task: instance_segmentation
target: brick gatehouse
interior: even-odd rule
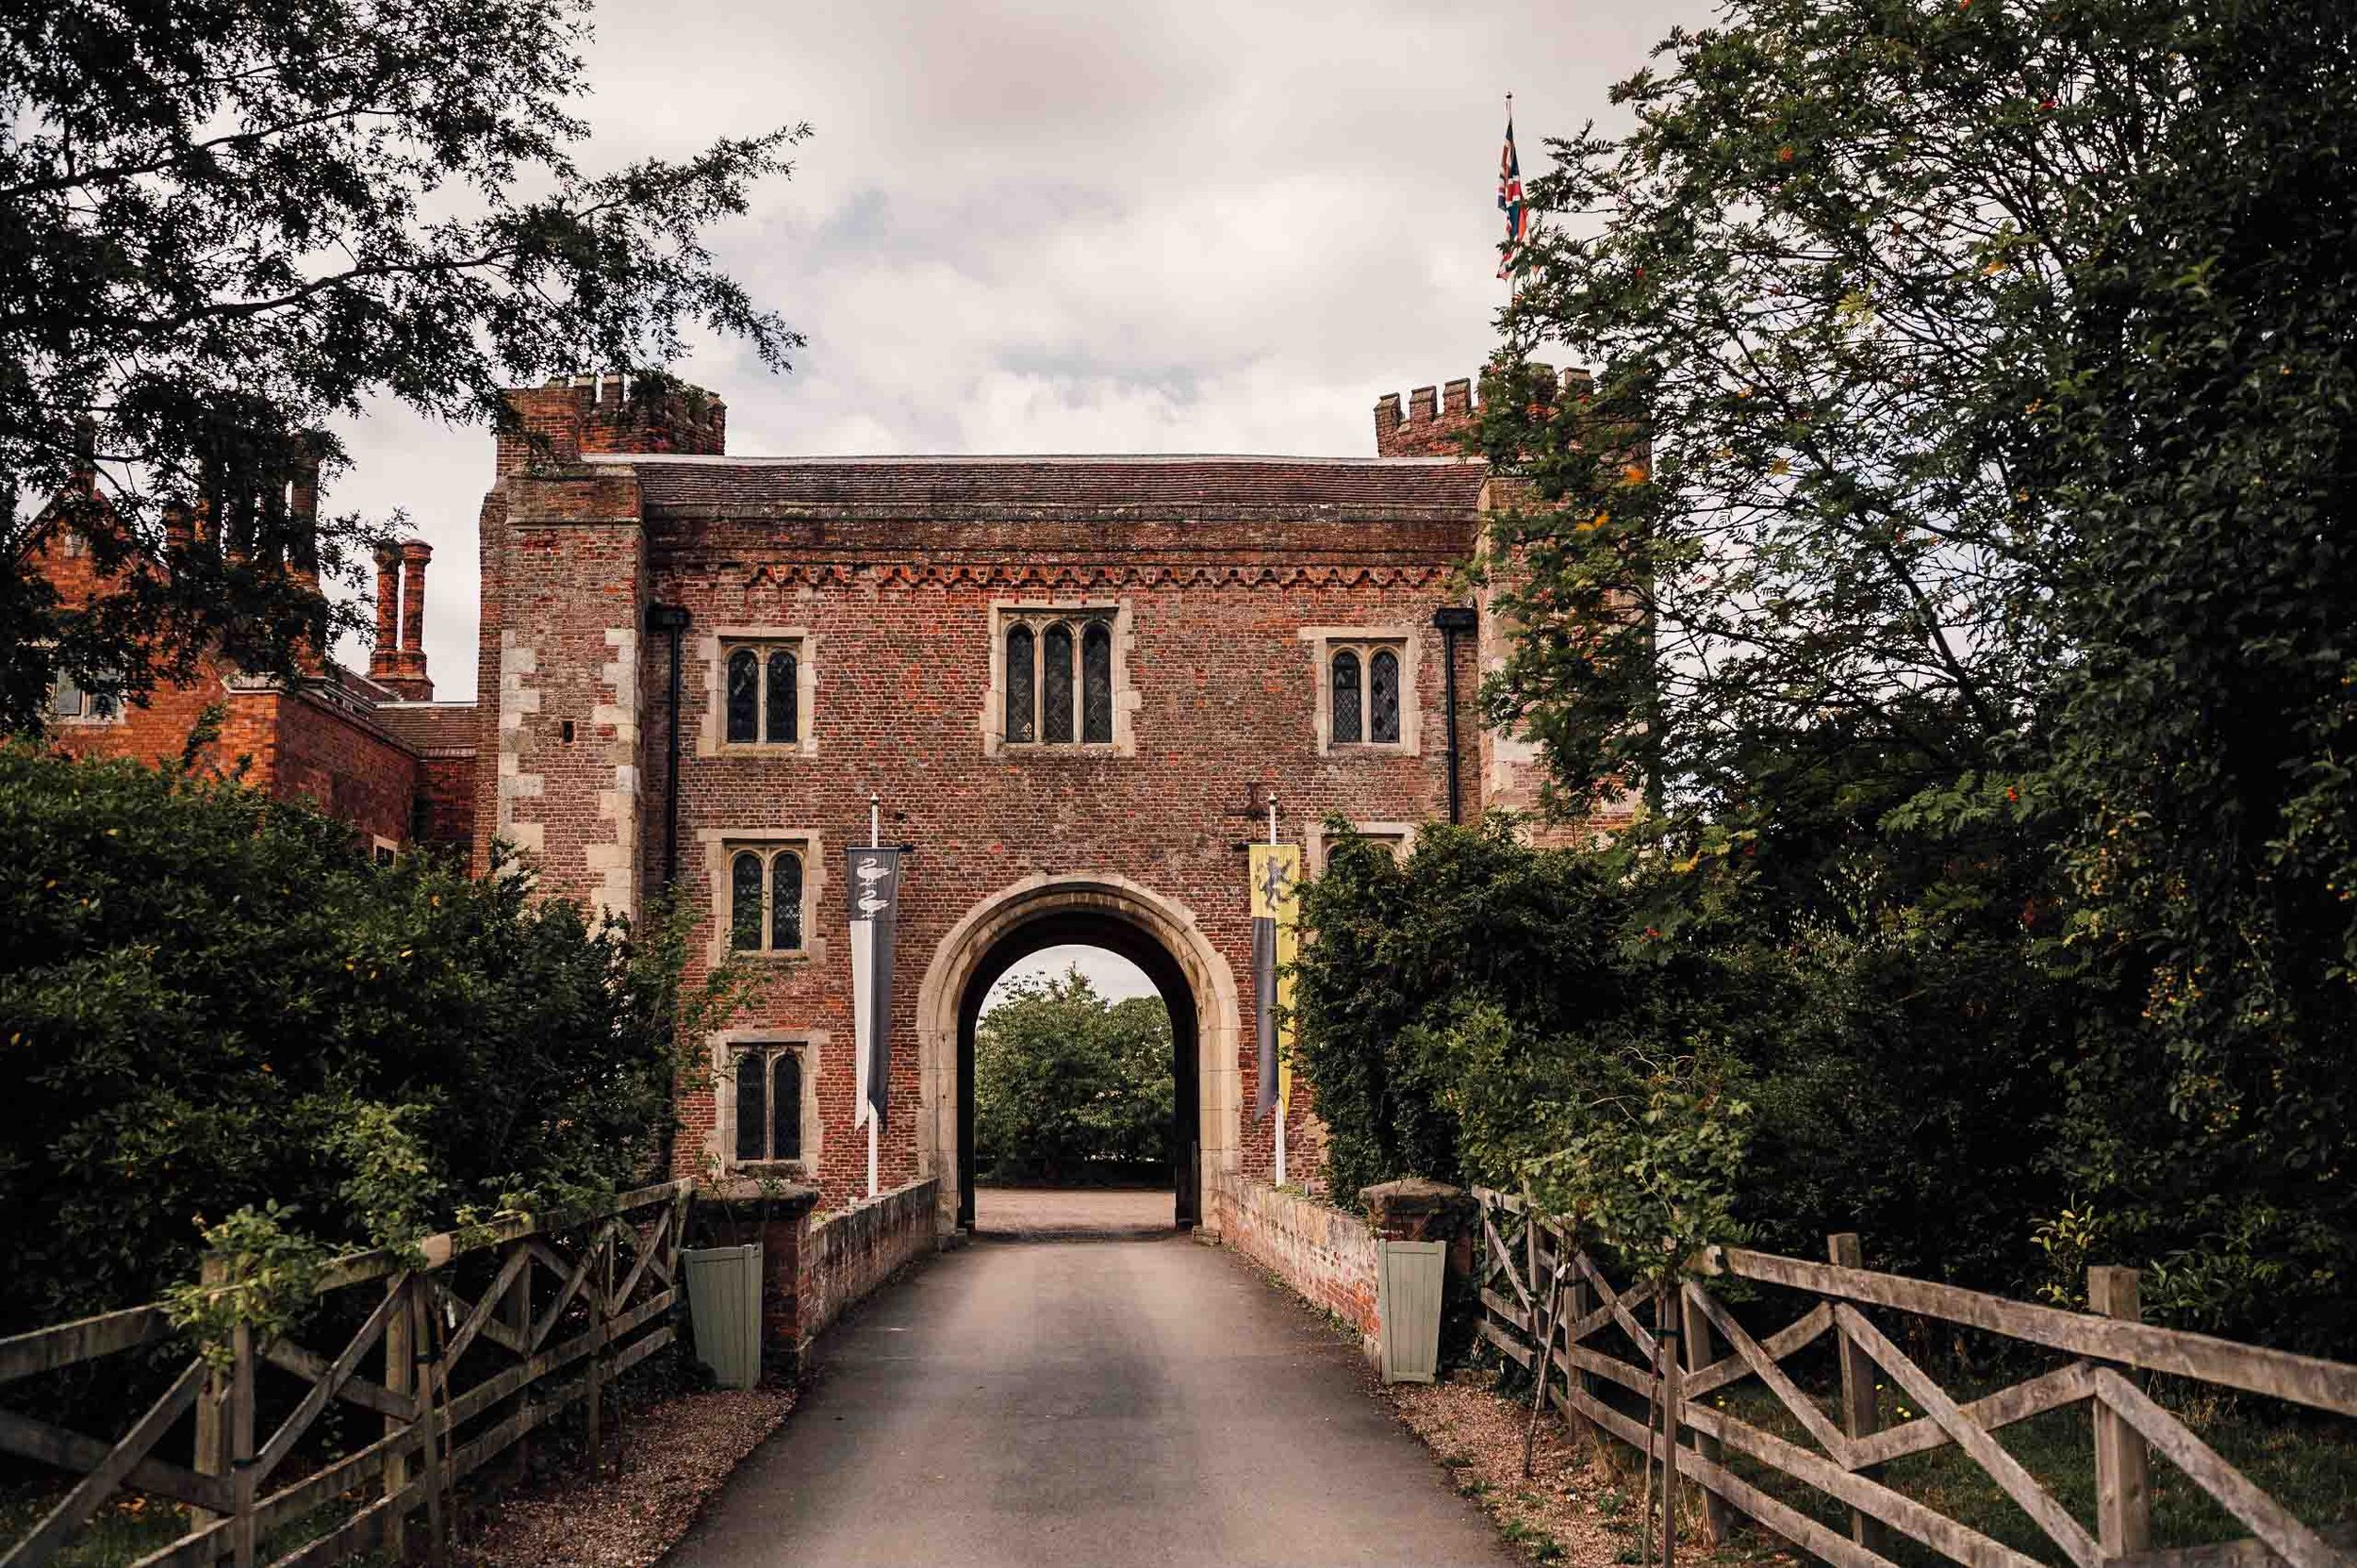
[[[886,841],[915,846],[901,898],[892,1111],[881,1147],[883,1185],[940,1176],[946,1220],[961,1200],[961,1080],[981,996],[1009,964],[1047,944],[1083,940],[1132,956],[1164,992],[1179,1039],[1181,1134],[1205,1193],[1270,1172],[1272,1128],[1256,1118],[1244,841],[1263,831],[1269,796],[1314,870],[1329,813],[1378,836],[1531,798],[1527,750],[1480,730],[1472,697],[1495,631],[1454,571],[1475,549],[1488,483],[1483,464],[1446,454],[1472,404],[1466,382],[1377,404],[1376,457],[1137,456],[824,459],[727,455],[724,408],[696,396],[642,407],[611,377],[515,393],[535,441],[504,437],[483,518],[477,856],[500,834],[532,854],[549,889],[634,913],[671,876],[697,913],[699,963],[723,955],[744,910],[751,962],[774,969],[757,1007],[712,1044],[715,1091],[695,1097],[682,1155],[766,1164],[820,1186],[829,1204],[862,1196],[865,1137],[852,1131],[851,1018],[840,857],[868,832],[871,795],[882,801]],[[1287,1135],[1295,1172],[1315,1172],[1315,1120],[1297,1096]],[[772,1103],[759,1122],[737,1116],[740,1085]],[[1180,1218],[1203,1213],[1183,1169]]]

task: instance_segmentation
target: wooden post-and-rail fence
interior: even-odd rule
[[[325,1351],[237,1329],[225,1370],[193,1353],[127,1431],[107,1440],[0,1407],[0,1450],[79,1477],[63,1498],[0,1556],[0,1568],[35,1568],[75,1542],[120,1492],[182,1505],[186,1529],[139,1560],[138,1568],[269,1560],[280,1568],[334,1563],[365,1551],[447,1550],[455,1483],[567,1408],[583,1405],[593,1464],[612,1434],[603,1388],[673,1340],[679,1250],[693,1182],[673,1181],[635,1191],[598,1210],[508,1221],[425,1239],[417,1268],[377,1251],[333,1261],[314,1284],[315,1322],[358,1323]],[[13,1383],[116,1356],[126,1377],[180,1336],[162,1304],[148,1304],[0,1340],[0,1402]],[[303,1442],[338,1404],[382,1435],[329,1453]],[[167,1436],[193,1432],[186,1464],[158,1452]]]
[[[1879,1470],[1890,1461],[1953,1444],[2028,1516],[2073,1568],[2357,1568],[2357,1530],[2308,1526],[2142,1390],[2138,1374],[2152,1372],[2343,1415],[2357,1415],[2357,1366],[2141,1323],[2135,1270],[2090,1269],[2088,1312],[2065,1311],[1864,1268],[1857,1236],[1831,1236],[1826,1263],[1732,1247],[1712,1248],[1674,1293],[1616,1286],[1576,1238],[1515,1197],[1475,1188],[1483,1213],[1477,1331],[1505,1355],[1546,1380],[1539,1386],[1574,1431],[1616,1439],[1658,1461],[1674,1453],[1675,1476],[1703,1489],[1705,1529],[1720,1540],[1735,1510],[1836,1568],[1892,1568],[1893,1537],[1905,1537],[1967,1568],[2042,1568],[2037,1560],[1884,1483]],[[1984,1331],[2070,1358],[2052,1370],[1960,1403],[1879,1328],[1869,1311],[1904,1313]],[[2097,1517],[2091,1529],[2071,1513],[1990,1434],[2006,1426],[2083,1401],[2092,1405]],[[2235,1541],[2155,1550],[2151,1534],[2150,1464],[2156,1453],[2251,1533]],[[1712,1277],[1753,1280],[1814,1298],[1795,1321],[1756,1338],[1704,1281]],[[1703,1401],[1749,1378],[1765,1386],[1810,1442],[1792,1442]],[[1832,1527],[1736,1474],[1731,1455],[1813,1491],[1847,1512],[1847,1531]],[[1840,1394],[1832,1412],[1796,1384],[1784,1362],[1831,1334]],[[1895,1427],[1879,1426],[1876,1378],[1887,1378],[1922,1414]],[[1606,1382],[1626,1390],[1636,1400],[1603,1397]]]

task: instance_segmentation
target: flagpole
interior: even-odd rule
[[[1283,1094],[1280,1063],[1278,1072],[1279,1092],[1275,1113],[1275,1134],[1274,1143],[1276,1185],[1281,1188],[1287,1181],[1286,1109]],[[1268,843],[1273,847],[1278,843],[1277,812],[1277,798],[1273,790],[1268,799]],[[1270,1033],[1271,1042],[1278,1042],[1278,1032],[1272,1030]],[[1272,915],[1277,914],[1272,901]]]
[[[874,1113],[871,1088],[869,1104],[863,1107],[866,1121],[866,1163],[867,1195],[871,1199],[879,1196],[879,1119]],[[871,817],[870,848],[880,848],[880,792],[871,791]]]

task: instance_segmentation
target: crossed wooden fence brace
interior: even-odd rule
[[[1660,1342],[1640,1324],[1638,1309],[1651,1304],[1664,1323],[1671,1304],[1650,1292],[1618,1291],[1576,1239],[1516,1197],[1478,1188],[1484,1245],[1476,1279],[1479,1333],[1520,1365],[1535,1367],[1543,1332],[1547,1366],[1562,1378],[1546,1395],[1575,1428],[1610,1436],[1655,1458],[1673,1453],[1677,1473],[1705,1488],[1706,1528],[1722,1537],[1731,1507],[1837,1568],[1887,1568],[1893,1530],[1968,1568],[2043,1568],[2037,1560],[1882,1483],[1877,1468],[1895,1459],[1953,1444],[2036,1525],[2074,1568],[2357,1568],[2357,1528],[2306,1525],[2139,1388],[2131,1374],[2154,1371],[2345,1415],[2357,1415],[2357,1366],[2140,1323],[2134,1270],[2090,1270],[2091,1313],[2072,1312],[1863,1268],[1855,1235],[1830,1237],[1828,1264],[1733,1247],[1710,1249],[1699,1272],[1782,1286],[1820,1296],[1797,1320],[1758,1339],[1697,1278],[1684,1279],[1674,1301],[1683,1328],[1683,1362],[1656,1386]],[[2069,1363],[1960,1405],[1865,1313],[1872,1306],[1978,1329],[2072,1356]],[[2091,1532],[1990,1435],[2002,1428],[2083,1400],[2093,1405],[2098,1517]],[[2251,1533],[2234,1542],[2155,1551],[2151,1544],[2149,1464],[2156,1451]],[[1848,1507],[1852,1527],[1845,1536],[1746,1480],[1724,1463],[1731,1450]],[[1755,1378],[1817,1445],[1815,1450],[1700,1402],[1706,1395]],[[1781,1363],[1829,1333],[1838,1336],[1839,1421],[1797,1385]],[[1578,1284],[1572,1302],[1551,1325],[1536,1298],[1541,1265],[1568,1253]],[[1873,1391],[1877,1367],[1925,1413],[1900,1426],[1880,1428]],[[1599,1395],[1594,1379],[1614,1383],[1645,1400],[1661,1419],[1649,1424]],[[1615,1329],[1640,1360],[1607,1353],[1594,1342]],[[1714,1358],[1713,1335],[1729,1348]]]
[[[119,1493],[133,1492],[184,1506],[189,1529],[140,1560],[136,1568],[201,1568],[224,1560],[252,1568],[264,1542],[338,1500],[358,1503],[338,1521],[292,1542],[273,1541],[273,1568],[316,1568],[376,1548],[404,1553],[412,1516],[424,1510],[432,1553],[447,1550],[450,1488],[564,1410],[584,1404],[593,1463],[605,1445],[603,1388],[673,1340],[679,1250],[692,1181],[672,1181],[626,1194],[610,1206],[436,1236],[421,1243],[422,1266],[411,1268],[383,1252],[354,1254],[330,1263],[314,1288],[318,1297],[374,1285],[382,1292],[332,1357],[288,1338],[259,1341],[249,1327],[236,1329],[225,1371],[193,1357],[126,1432],[110,1442],[0,1407],[0,1451],[39,1461],[80,1477],[66,1494],[0,1558],[0,1568],[35,1568],[55,1559]],[[0,1340],[0,1397],[11,1382],[171,1342],[177,1334],[159,1302]],[[303,1441],[338,1402],[381,1417],[383,1436],[349,1453],[304,1453]],[[193,1411],[193,1462],[184,1465],[158,1457],[158,1445]],[[489,1253],[497,1266],[470,1300],[454,1281],[460,1266]],[[267,1490],[300,1453],[312,1465],[306,1475]],[[279,1412],[266,1438],[256,1442],[264,1409]],[[495,1371],[479,1351],[486,1345],[505,1354]]]

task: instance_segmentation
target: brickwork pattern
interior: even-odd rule
[[[1224,1183],[1208,1197],[1222,1244],[1251,1258],[1312,1304],[1337,1315],[1359,1331],[1363,1352],[1373,1358],[1379,1348],[1378,1263],[1376,1236],[1365,1222],[1353,1215],[1260,1180]]]
[[[1298,840],[1309,818],[1335,811],[1353,820],[1426,820],[1445,815],[1447,754],[1440,743],[1441,651],[1430,612],[1446,599],[1439,570],[1172,584],[1119,596],[1135,628],[1129,677],[1138,691],[1131,757],[1041,747],[990,751],[981,730],[989,701],[992,584],[887,586],[881,572],[857,572],[831,591],[789,586],[738,564],[684,560],[676,546],[654,574],[661,598],[686,605],[697,623],[809,625],[826,649],[810,715],[815,755],[693,756],[705,714],[683,712],[679,863],[693,873],[704,866],[699,834],[814,829],[831,850],[865,839],[869,791],[883,797],[886,839],[917,846],[902,893],[893,1110],[882,1147],[886,1182],[915,1178],[921,1082],[911,999],[926,964],[951,926],[978,903],[1027,876],[1088,871],[1124,876],[1189,910],[1241,982],[1250,975],[1250,931],[1243,842],[1264,833],[1267,794],[1277,794],[1284,834]],[[1319,756],[1313,718],[1320,672],[1300,627],[1352,622],[1416,627],[1416,690],[1429,741],[1416,756],[1378,750]],[[848,965],[764,957],[770,980],[748,1025],[853,1032]],[[822,1072],[817,1087],[830,1157],[816,1177],[832,1204],[848,1201],[864,1182],[864,1136],[850,1133],[852,1082],[847,1060]],[[667,683],[651,649],[647,677],[649,861],[659,861],[660,805],[668,767]],[[1244,1169],[1265,1177],[1274,1165],[1271,1126],[1257,1119],[1247,994],[1243,1052]],[[1305,1094],[1296,1098],[1287,1134],[1297,1166],[1310,1169],[1319,1139]],[[682,683],[686,704],[701,705],[717,686],[691,638]],[[724,921],[701,876],[685,890],[702,901],[696,952],[715,942]],[[713,1120],[708,1098],[684,1107],[692,1128],[682,1148],[702,1147]],[[816,908],[815,936],[845,934],[839,899]],[[1459,693],[1471,691],[1471,650],[1459,646]]]

